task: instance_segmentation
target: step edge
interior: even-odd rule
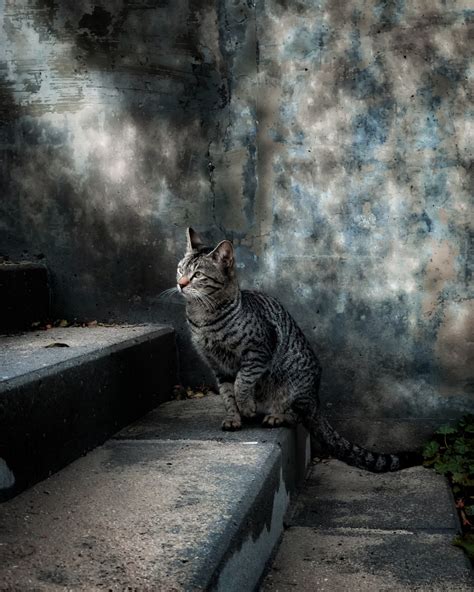
[[[175,329],[170,326],[158,326],[157,324],[156,328],[137,337],[128,337],[122,341],[108,345],[99,349],[90,351],[85,353],[79,353],[73,357],[53,363],[43,368],[32,370],[5,380],[0,380],[0,396],[6,394],[10,391],[49,377],[60,373],[73,367],[77,367],[117,352],[128,348],[134,344],[140,344],[158,337],[175,334]]]

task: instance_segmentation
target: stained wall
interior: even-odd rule
[[[180,302],[158,299],[158,294],[175,282],[175,264],[185,246],[184,228],[192,224],[212,242],[230,237],[236,246],[242,287],[263,289],[279,297],[296,318],[320,356],[324,367],[322,397],[325,410],[338,417],[435,419],[455,416],[473,405],[472,308],[472,121],[470,117],[469,34],[473,13],[469,2],[433,0],[326,0],[84,1],[66,3],[50,0],[0,1],[0,253],[13,259],[43,259],[51,270],[56,318],[172,322],[180,333],[182,381],[208,381],[208,373],[189,348]]]

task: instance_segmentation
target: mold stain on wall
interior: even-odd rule
[[[260,261],[267,285],[287,303],[322,357],[325,370],[323,400],[337,414],[374,415],[427,416],[447,414],[447,409],[472,407],[472,338],[467,338],[470,316],[467,308],[473,292],[465,281],[465,262],[462,250],[469,224],[471,152],[464,138],[470,122],[467,103],[469,62],[468,39],[472,16],[461,1],[447,8],[442,2],[348,2],[288,3],[267,1],[256,5],[260,55],[259,78],[259,148],[265,152],[265,197],[271,204],[272,230]],[[466,329],[448,338],[445,325],[465,325]],[[459,356],[447,356],[450,340],[456,341]]]
[[[237,248],[242,286],[260,288],[277,295],[295,316],[322,359],[325,368],[322,395],[326,408],[340,415],[429,417],[456,414],[473,403],[471,262],[472,122],[469,118],[469,37],[473,14],[464,0],[371,1],[195,0],[60,2],[53,0],[20,1],[0,0],[0,114],[1,254],[13,258],[45,256],[53,277],[57,316],[173,322],[181,338],[183,382],[207,380],[206,371],[189,349],[180,306],[156,300],[160,291],[174,284],[175,264],[184,247],[184,227],[194,225],[211,241],[232,238]]]

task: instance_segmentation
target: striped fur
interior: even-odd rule
[[[197,234],[188,228],[188,249],[178,266],[178,288],[186,299],[186,313],[194,345],[215,373],[220,393],[223,397],[226,413],[222,426],[224,430],[241,429],[242,420],[261,416],[263,425],[270,427],[295,424],[300,420],[331,455],[351,465],[374,472],[394,471],[420,463],[420,458],[417,453],[380,454],[371,452],[348,441],[336,432],[319,411],[318,393],[321,375],[321,366],[304,335],[290,315],[277,300],[260,292],[240,290],[236,279],[233,248],[229,241],[223,241],[213,250],[206,248]]]

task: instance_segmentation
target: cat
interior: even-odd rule
[[[321,378],[321,365],[304,335],[292,317],[276,299],[258,291],[240,290],[236,275],[234,251],[231,241],[223,240],[214,248],[206,247],[198,233],[188,227],[187,232],[187,250],[177,267],[177,289],[185,297],[187,321],[189,325],[193,344],[213,371],[225,406],[225,416],[222,423],[222,430],[239,430],[243,420],[262,417],[262,425],[267,427],[292,426],[300,421],[332,456],[351,465],[374,472],[394,471],[421,463],[419,452],[402,452],[391,454],[371,452],[349,441],[339,434],[320,413],[318,392]]]

